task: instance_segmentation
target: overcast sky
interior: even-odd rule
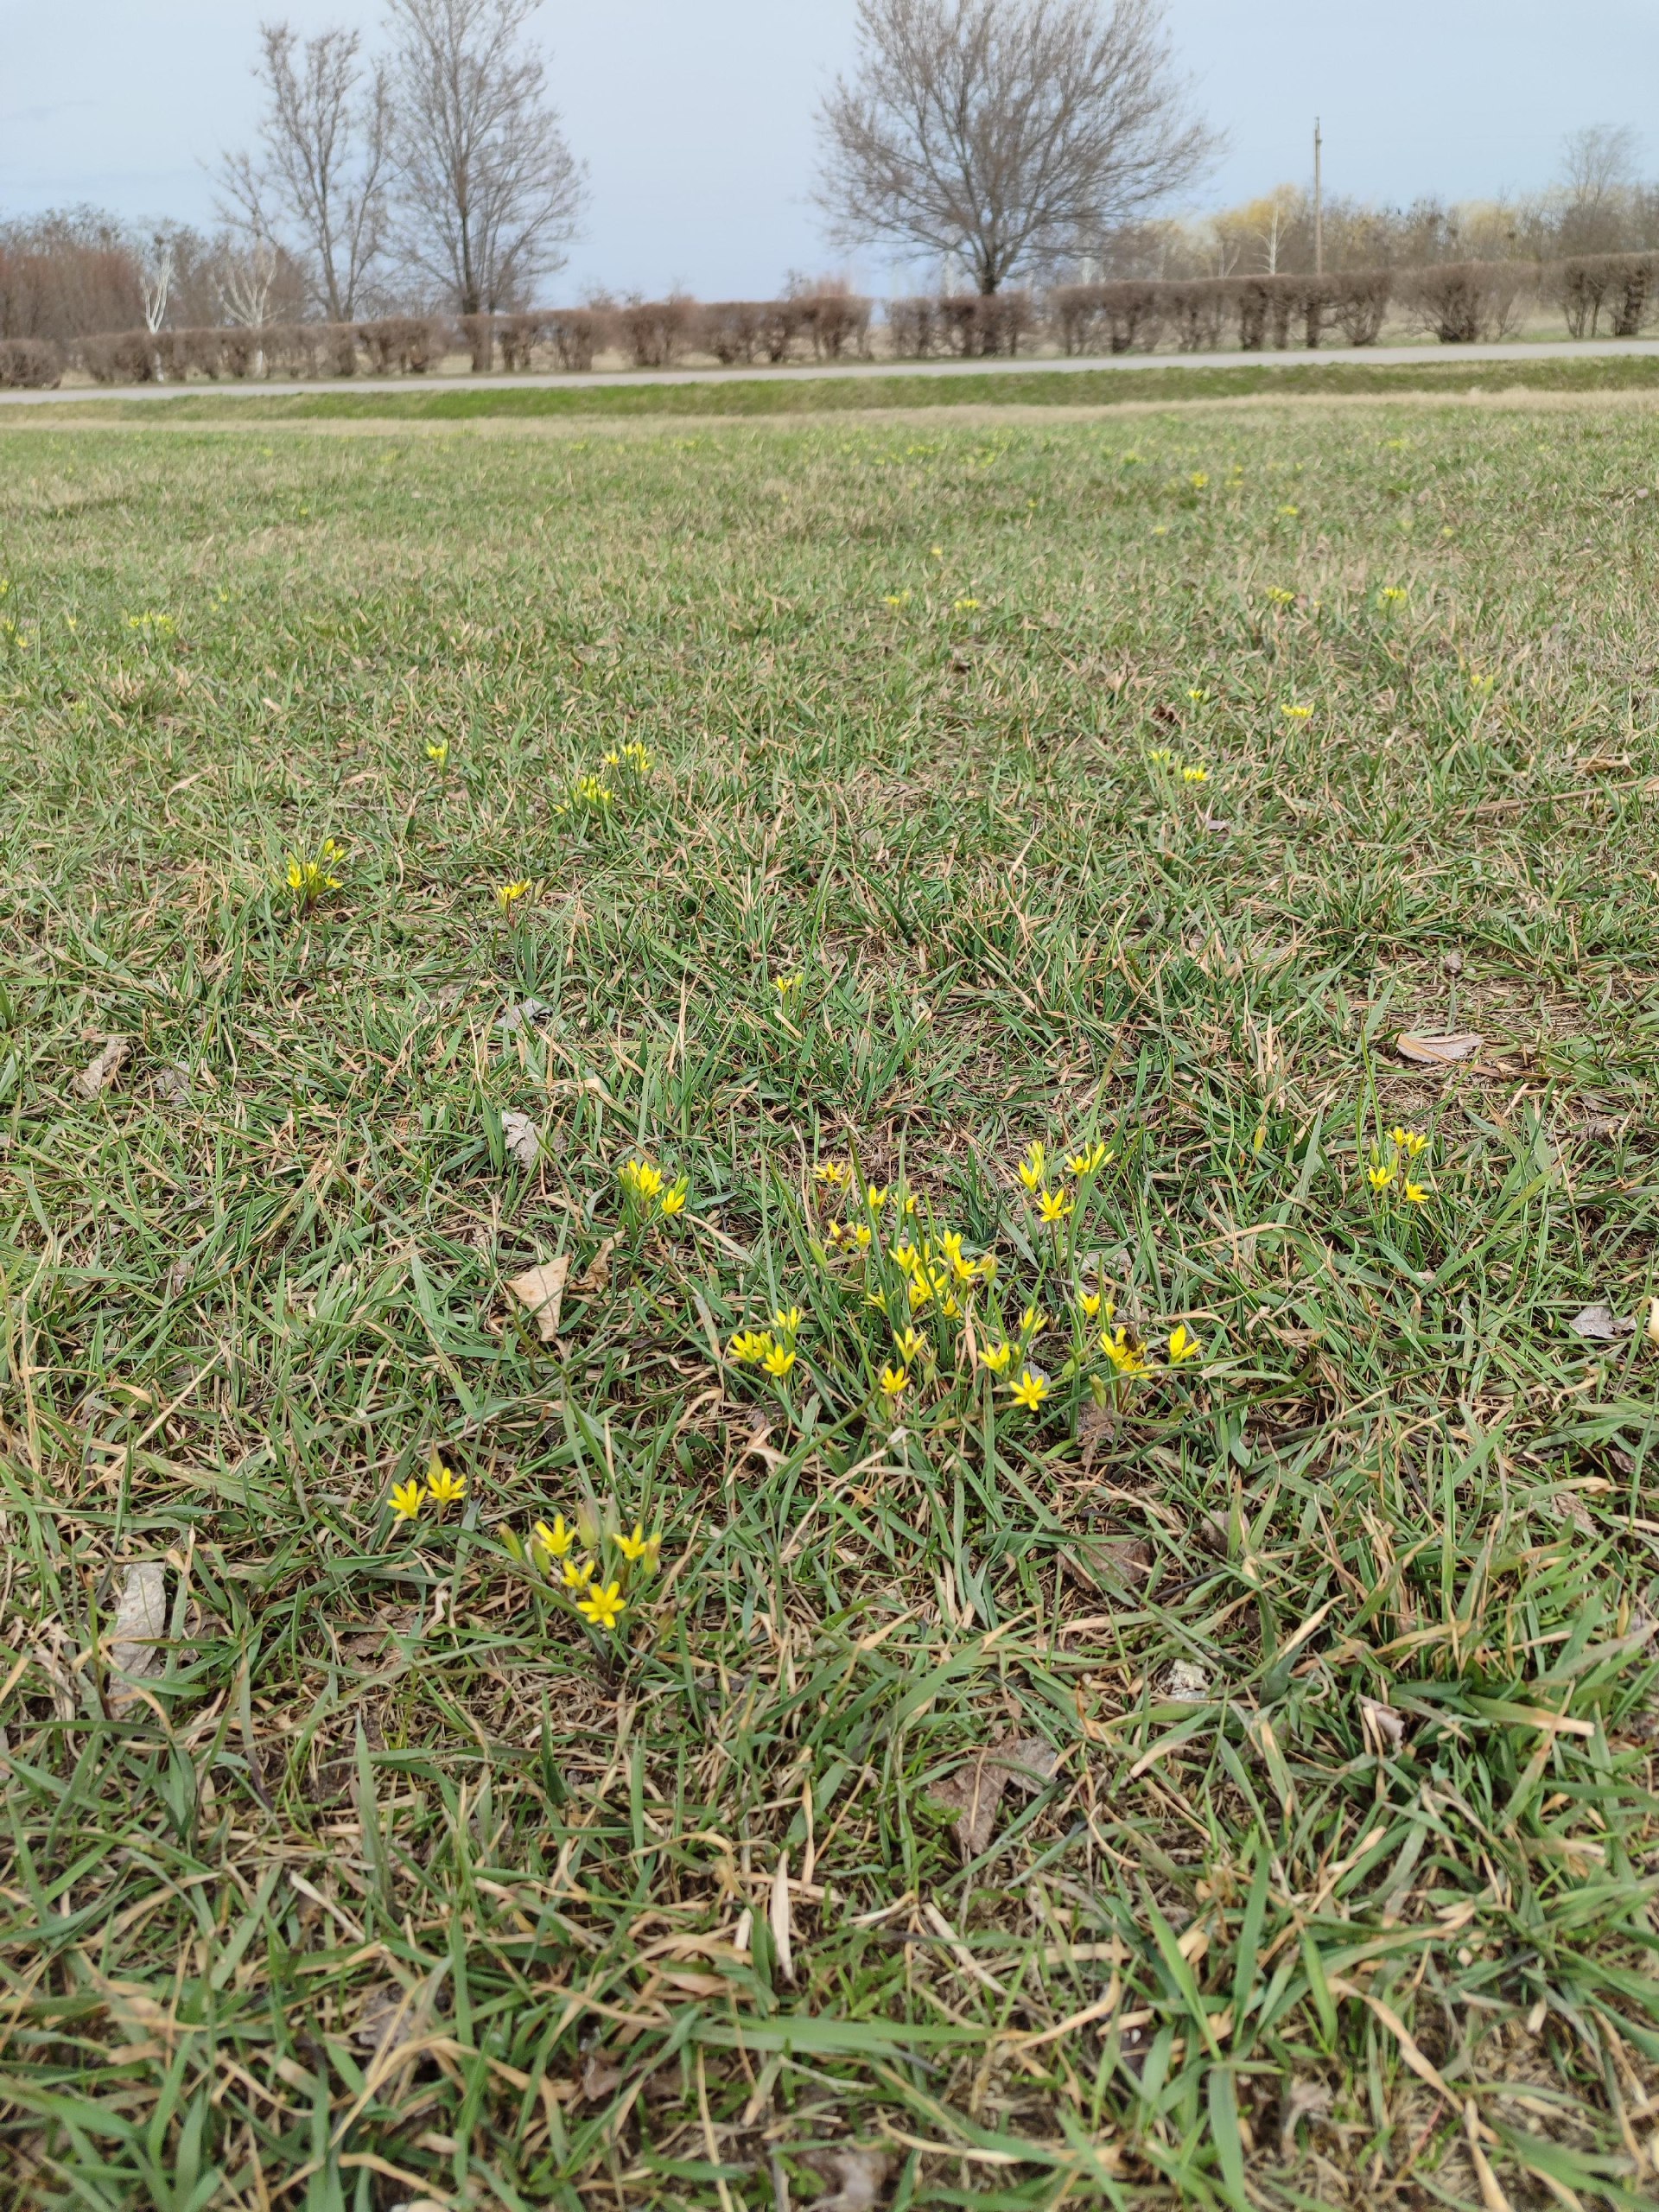
[[[1203,110],[1230,134],[1230,149],[1206,197],[1219,203],[1307,176],[1312,118],[1323,115],[1328,191],[1406,200],[1425,192],[1463,199],[1542,186],[1553,175],[1564,132],[1598,121],[1640,126],[1659,80],[1659,0],[1170,0],[1171,23]],[[543,288],[575,298],[594,285],[657,293],[677,283],[706,297],[768,295],[791,269],[813,273],[837,266],[810,203],[813,108],[819,92],[849,57],[855,0],[544,0],[538,25],[569,140],[590,168],[591,208],[568,270]],[[88,200],[129,217],[211,220],[213,194],[202,165],[250,137],[258,99],[249,73],[260,18],[283,14],[302,29],[344,22],[375,32],[377,0],[0,0],[0,213]],[[888,264],[872,255],[853,270],[868,289],[886,289]],[[1659,172],[1659,137],[1643,134],[1643,158]]]

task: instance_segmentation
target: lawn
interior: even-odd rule
[[[8,853],[0,958],[1,2105],[7,2202],[35,2208],[712,2207],[1643,2205],[1659,2185],[1655,1464],[1659,634],[1656,417],[1630,400],[1440,406],[1423,400],[1013,422],[957,416],[298,433],[27,426],[0,440],[0,806]]]

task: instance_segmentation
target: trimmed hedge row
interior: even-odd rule
[[[1028,291],[897,298],[887,302],[887,353],[899,359],[1013,357],[1033,334],[1051,333],[1066,355],[1141,351],[1317,347],[1334,331],[1353,347],[1376,344],[1391,308],[1417,330],[1450,345],[1503,337],[1534,296],[1560,307],[1572,337],[1595,336],[1604,319],[1611,335],[1630,338],[1659,317],[1659,254],[1630,253],[1575,257],[1552,264],[1460,262],[1402,270],[1176,280],[1138,279],[1058,287],[1042,302]],[[367,321],[111,334],[79,341],[78,362],[99,383],[178,382],[191,377],[315,378],[429,372],[458,346],[476,372],[589,371],[601,351],[619,351],[639,369],[664,369],[695,353],[726,365],[871,358],[872,302],[836,292],[778,301],[701,303],[683,297],[500,315],[388,317]],[[0,342],[0,384],[54,384],[63,367],[55,350],[29,340]]]
[[[0,388],[20,389],[47,389],[60,385],[65,365],[58,347],[48,341],[33,338],[0,339]]]

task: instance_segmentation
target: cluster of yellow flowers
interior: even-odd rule
[[[628,1534],[611,1523],[608,1509],[605,1524],[586,1510],[570,1523],[558,1512],[551,1524],[538,1520],[526,1541],[508,1530],[503,1533],[506,1548],[559,1599],[594,1627],[607,1631],[613,1630],[627,1608],[632,1586],[657,1571],[663,1541],[659,1532],[648,1536],[638,1521]],[[608,1580],[604,1561],[607,1548],[613,1554]]]
[[[740,1331],[729,1346],[730,1356],[740,1363],[757,1365],[775,1381],[781,1382],[791,1370],[797,1358],[796,1340],[804,1317],[798,1306],[774,1313],[772,1329]]]
[[[1209,769],[1201,764],[1183,764],[1179,772],[1182,783],[1188,785],[1203,785],[1209,780]],[[1150,750],[1147,756],[1149,766],[1159,770],[1172,769],[1176,766],[1174,753],[1169,747],[1157,747]]]
[[[441,772],[447,767],[450,753],[449,741],[446,737],[426,744],[425,757]]]
[[[606,753],[602,757],[602,766],[622,769],[641,778],[650,775],[653,763],[648,747],[641,742],[629,741]]]
[[[813,1247],[826,1269],[846,1259],[861,1263],[863,1311],[883,1324],[886,1343],[866,1345],[876,1393],[892,1417],[912,1389],[983,1370],[1020,1409],[1037,1413],[1052,1395],[1057,1385],[1031,1356],[1036,1341],[1052,1324],[1036,1302],[1027,1303],[1014,1325],[1004,1322],[996,1254],[969,1250],[964,1233],[934,1224],[916,1192],[864,1181],[851,1162],[828,1159],[813,1170],[826,1213],[822,1243]],[[1033,1141],[1014,1167],[1033,1212],[1055,1231],[1054,1257],[1071,1272],[1061,1227],[1085,1208],[1096,1181],[1117,1155],[1103,1139],[1092,1139],[1053,1158],[1043,1141]],[[1084,1374],[1098,1347],[1118,1376],[1134,1377],[1163,1370],[1127,1327],[1113,1327],[1115,1305],[1102,1290],[1077,1284],[1069,1295],[1077,1317],[1061,1381]],[[737,1365],[755,1367],[781,1387],[796,1364],[803,1313],[795,1306],[772,1314],[771,1328],[744,1327],[728,1343],[728,1355]],[[1182,1325],[1169,1338],[1166,1366],[1172,1371],[1200,1356],[1199,1341]],[[1103,1403],[1104,1385],[1096,1375],[1090,1386]]]
[[[1033,1141],[1017,1166],[1017,1176],[1043,1224],[1057,1228],[1074,1211],[1080,1192],[1048,1188],[1049,1156],[1041,1141]],[[1101,1141],[1084,1147],[1065,1159],[1065,1175],[1077,1185],[1092,1179],[1116,1159],[1116,1152]]]
[[[430,1457],[424,1482],[412,1477],[391,1489],[389,1503],[396,1522],[409,1524],[417,1521],[429,1503],[440,1511],[449,1504],[459,1503],[465,1496],[465,1478],[447,1468],[435,1447]]]
[[[317,858],[304,858],[291,852],[286,857],[284,880],[299,911],[307,912],[326,893],[341,887],[342,879],[332,872],[345,863],[345,849],[331,837],[324,842]]]
[[[531,890],[530,880],[516,880],[496,885],[494,894],[499,909],[504,916],[510,916],[512,909]]]
[[[618,1172],[631,1224],[639,1226],[655,1217],[671,1219],[684,1212],[689,1190],[689,1179],[683,1174],[671,1184],[659,1166],[634,1154],[624,1161]]]
[[[1367,1179],[1373,1191],[1382,1194],[1397,1185],[1408,1205],[1425,1205],[1432,1194],[1431,1187],[1414,1179],[1410,1166],[1427,1147],[1428,1138],[1422,1133],[1397,1126],[1389,1132],[1388,1157],[1384,1157],[1381,1148],[1374,1147]]]

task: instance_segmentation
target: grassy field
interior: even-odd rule
[[[0,804],[7,849],[0,999],[0,2124],[4,2202],[35,2209],[696,2208],[1651,2204],[1659,2140],[1654,1382],[1659,1016],[1659,437],[1639,405],[1435,409],[1422,403],[1060,421],[612,425],[548,437],[22,429],[0,442]]]

